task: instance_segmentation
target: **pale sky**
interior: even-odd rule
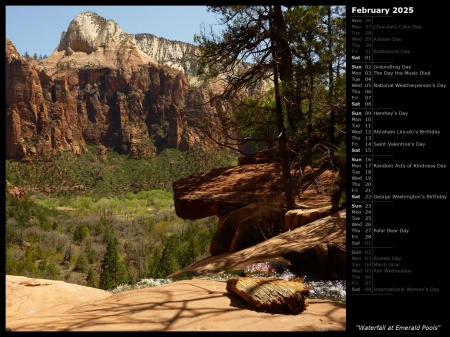
[[[143,6],[72,6],[68,5],[62,6],[39,6],[9,5],[5,7],[6,38],[10,39],[22,56],[26,51],[30,56],[49,55],[58,47],[62,32],[66,31],[70,23],[79,13],[91,11],[108,20],[110,19],[116,22],[124,32],[130,34],[147,33],[170,40],[193,43],[194,34],[200,34],[202,22],[208,25],[218,25],[215,14],[207,12],[207,6],[180,6],[176,5],[168,6],[155,5]],[[222,27],[216,26],[218,32]]]

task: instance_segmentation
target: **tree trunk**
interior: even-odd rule
[[[297,100],[295,96],[295,92],[293,74],[293,64],[291,50],[286,35],[286,26],[280,4],[273,7],[272,15],[273,19],[273,42],[276,52],[279,76],[281,83],[282,90],[286,98],[285,103],[289,126],[290,126],[293,131],[297,130],[300,119],[300,115],[298,111],[298,107]]]
[[[278,141],[279,153],[279,157],[282,168],[283,182],[283,189],[285,193],[286,210],[290,210],[294,208],[294,203],[293,192],[291,186],[290,164],[288,156],[286,132],[284,124],[279,83],[279,61],[277,53],[275,34],[273,24],[273,20],[270,20],[270,32],[271,38],[273,63],[274,77],[274,85],[276,106],[275,110],[278,130],[279,132]]]
[[[327,14],[327,24],[328,52],[330,56],[328,67],[328,79],[329,83],[328,102],[330,106],[330,116],[328,134],[329,132],[329,141],[331,144],[335,144],[335,135],[334,131],[336,122],[336,113],[334,109],[331,105],[334,97],[334,86],[333,65],[333,61],[331,57],[332,53],[332,43],[331,10],[329,6]],[[335,148],[331,147],[331,152],[333,152]]]

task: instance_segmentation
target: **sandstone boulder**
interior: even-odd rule
[[[197,219],[214,215],[223,216],[241,207],[254,203],[262,203],[267,205],[278,204],[283,197],[281,178],[281,169],[279,163],[263,163],[265,164],[242,165],[242,166],[220,168],[205,172],[197,173],[185,178],[178,180],[173,183],[175,210],[178,216],[184,219]]]

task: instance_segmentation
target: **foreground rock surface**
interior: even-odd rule
[[[308,305],[305,297],[309,295],[309,290],[305,283],[301,281],[289,281],[281,279],[267,278],[236,277],[228,280],[226,289],[231,293],[238,295],[249,303],[253,307],[257,310],[274,313],[298,314],[305,310]]]
[[[346,311],[345,304],[330,301],[310,299],[308,309],[299,315],[272,314],[249,309],[248,304],[242,299],[228,293],[226,289],[226,283],[199,279],[180,281],[161,286],[114,294],[105,291],[58,281],[31,279],[24,277],[6,275],[6,327],[13,331],[315,331],[346,330]]]

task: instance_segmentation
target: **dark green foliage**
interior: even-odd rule
[[[94,272],[92,268],[89,268],[87,275],[86,282],[86,286],[92,287],[96,288],[98,284],[98,281],[95,276]]]
[[[104,210],[100,210],[101,212],[101,216],[99,220],[93,224],[92,228],[91,230],[93,235],[96,236],[101,235],[103,232],[104,234],[105,229],[107,226],[107,219],[104,215],[105,211]]]
[[[164,244],[163,242],[164,248],[161,255],[161,259],[159,262],[159,269],[160,275],[167,276],[172,273],[180,269],[180,265],[179,262],[181,250],[180,249],[181,242],[179,237],[176,235],[170,235],[166,242]]]
[[[79,244],[80,243],[86,238],[89,237],[89,227],[88,229],[87,225],[78,225],[75,229],[74,233],[73,234],[73,241]]]
[[[150,278],[161,278],[165,277],[165,276],[160,269],[160,263],[162,256],[162,249],[157,246],[152,249],[150,257],[148,261],[149,261],[148,266],[148,271],[149,269],[148,276]]]
[[[21,245],[23,240],[23,229],[17,226],[17,222],[14,218],[10,218],[6,223],[5,237],[5,241],[6,247],[17,245]]]
[[[97,255],[95,251],[95,250],[92,249],[92,243],[90,239],[87,239],[86,242],[84,249],[88,263],[91,264],[95,262]]]
[[[25,276],[29,276],[30,274],[33,278],[34,277],[41,275],[34,262],[37,260],[37,259],[32,248],[28,247],[26,250],[24,260],[19,264],[19,268],[22,274],[25,274]]]
[[[90,197],[94,199],[122,196],[129,192],[137,193],[143,190],[163,189],[172,192],[172,182],[200,171],[207,171],[213,168],[228,166],[236,159],[236,154],[228,151],[205,151],[196,146],[188,151],[182,151],[175,149],[166,149],[153,158],[136,160],[112,151],[107,152],[106,159],[96,157],[94,147],[88,152],[78,156],[68,153],[64,153],[37,161],[30,165],[11,160],[6,160],[6,176],[11,185],[32,190],[37,190],[36,194],[51,190],[54,195],[61,197],[72,197],[77,196]],[[74,185],[80,187],[75,189]]]
[[[41,271],[40,278],[58,280],[60,280],[57,266],[52,262],[48,263],[46,259],[43,259],[39,264],[39,270]]]
[[[73,270],[78,272],[87,273],[89,270],[89,264],[87,256],[83,251],[78,257],[77,259]]]
[[[24,201],[6,194],[6,221],[5,226],[6,270],[8,274],[54,279],[67,278],[70,273],[81,274],[70,278],[75,283],[108,289],[122,283],[137,282],[144,277],[162,278],[208,255],[210,241],[217,225],[217,218],[213,217],[194,221],[185,221],[178,218],[173,208],[172,180],[189,175],[197,171],[205,171],[215,167],[229,166],[237,159],[234,154],[228,153],[212,155],[195,148],[187,152],[167,149],[151,160],[135,160],[113,153],[108,156],[108,161],[89,167],[92,155],[85,158],[66,154],[47,161],[48,170],[44,162],[37,162],[35,167],[18,162],[7,161],[8,181],[21,187],[37,189],[35,194],[27,194]],[[45,186],[57,185],[55,178],[61,169],[66,172],[65,180],[72,185],[79,184],[78,179],[85,179],[84,169],[89,175],[94,166],[98,175],[104,175],[118,185],[112,188],[94,184],[88,190],[56,191],[47,197],[43,190]],[[150,185],[158,187],[154,189],[142,189]],[[118,238],[124,245],[123,252],[118,242]],[[131,181],[135,182],[133,188],[128,185]],[[25,252],[22,248],[28,247]]]
[[[205,257],[209,256],[209,247],[211,239],[217,227],[217,219],[213,217],[194,221],[189,220],[184,223],[181,232],[175,233],[163,239],[160,246],[155,247],[152,251],[148,266],[149,272],[148,276],[152,278],[164,278],[173,273]]]
[[[101,264],[100,284],[99,285],[101,289],[107,290],[111,290],[119,285],[128,283],[128,277],[126,269],[123,260],[118,251],[118,241],[116,237],[110,236],[108,240],[106,248],[106,252],[102,261]]]
[[[11,160],[6,160],[6,178],[11,184],[28,190],[25,200],[20,200],[6,193],[6,207],[5,240],[7,273],[20,275],[58,279],[60,275],[71,270],[84,273],[92,286],[99,286],[101,257],[111,239],[113,226],[121,225],[124,232],[117,233],[121,240],[134,240],[133,231],[142,242],[139,252],[127,265],[130,280],[136,281],[145,275],[163,277],[174,271],[177,266],[181,268],[207,254],[212,234],[203,220],[183,225],[185,229],[179,233],[175,224],[181,222],[173,210],[172,182],[196,172],[227,166],[236,161],[236,154],[227,151],[210,153],[195,147],[185,152],[168,148],[153,158],[137,160],[109,151],[106,159],[97,158],[94,151],[77,156],[67,153],[38,160],[31,165]],[[130,213],[125,219],[117,216],[126,208],[132,210],[134,203],[153,209],[154,214],[147,211],[137,216]],[[102,286],[113,286],[109,280],[111,271],[105,270]],[[179,253],[172,254],[168,251],[177,237]],[[126,252],[118,255],[123,264],[129,257]],[[94,245],[100,238],[104,245],[104,250]],[[70,186],[84,186],[84,189],[70,190]],[[20,249],[25,244],[29,246],[26,252]],[[108,255],[115,254],[111,246]],[[76,211],[58,210],[58,208],[71,209]],[[217,220],[211,219],[211,224],[215,225]],[[170,240],[166,239],[171,235],[176,235]],[[43,265],[40,259],[47,260]]]
[[[183,239],[186,246],[185,253],[181,256],[183,265],[186,266],[193,263],[197,260],[202,256],[207,256],[209,253],[209,248],[211,239],[216,229],[217,225],[211,218],[207,219],[198,220],[194,222],[189,223],[187,227],[187,231]]]
[[[27,198],[22,201],[6,193],[6,219],[14,219],[18,227],[24,228],[29,227],[37,223],[43,229],[48,230],[52,227],[52,223],[49,221],[49,217],[63,215],[63,213],[55,210],[53,210],[35,203],[35,202]]]

